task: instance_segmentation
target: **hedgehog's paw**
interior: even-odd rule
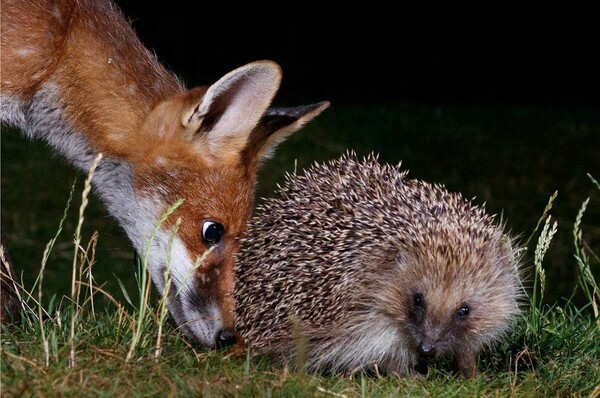
[[[411,364],[407,367],[406,364],[386,364],[385,369],[385,375],[393,375],[400,378],[408,377],[417,378],[421,379],[427,377],[427,363],[423,363],[419,362],[418,364]]]
[[[454,353],[454,368],[456,373],[466,378],[472,378],[477,376],[476,354],[472,352],[466,351],[467,352]]]
[[[411,366],[410,371],[411,369],[410,375],[415,378],[422,379],[426,378],[428,374],[428,364],[427,360],[419,359]]]

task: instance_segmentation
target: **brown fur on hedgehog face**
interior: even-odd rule
[[[414,361],[411,367],[423,373],[427,360],[449,354],[454,356],[456,370],[466,376],[475,373],[475,357],[483,347],[491,344],[506,332],[514,315],[519,312],[517,300],[520,296],[513,249],[508,238],[498,232],[482,236],[474,236],[464,231],[452,237],[456,232],[446,225],[435,231],[436,242],[429,241],[423,251],[418,247],[400,249],[396,255],[395,266],[380,279],[382,285],[375,301],[385,315],[397,321],[397,327],[401,330]],[[465,246],[456,241],[452,246],[447,243],[455,238],[469,240],[472,250],[468,252],[459,249]]]

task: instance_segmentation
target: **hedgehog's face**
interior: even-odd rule
[[[433,254],[409,254],[403,251],[397,255],[392,277],[387,278],[381,293],[382,303],[388,313],[398,320],[401,328],[414,352],[416,357],[426,360],[448,354],[461,356],[465,353],[475,354],[484,346],[496,340],[507,328],[512,317],[518,310],[516,302],[519,296],[518,289],[518,277],[509,255],[501,245],[491,245],[486,250],[474,251],[459,257],[456,252],[440,251]]]
[[[428,291],[410,290],[404,297],[406,308],[406,329],[414,348],[421,359],[428,359],[467,349],[472,350],[476,344],[477,312],[481,311],[480,304],[467,298],[452,297],[453,293],[432,290]]]

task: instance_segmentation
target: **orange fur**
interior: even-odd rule
[[[170,297],[171,312],[184,329],[207,346],[215,346],[215,333],[234,330],[233,259],[252,211],[257,167],[278,143],[329,106],[324,103],[295,108],[271,110],[267,109],[280,85],[281,69],[272,61],[259,61],[243,66],[227,74],[211,86],[188,89],[144,47],[116,5],[109,0],[2,0],[1,39],[2,73],[1,77],[2,121],[19,127],[26,135],[44,139],[81,169],[86,170],[93,156],[101,152],[104,156],[93,183],[111,212],[123,226],[138,252],[145,252],[153,224],[160,214],[179,199],[185,200],[163,227],[162,240],[152,246],[151,274],[158,288],[164,288],[166,235],[179,217],[182,221],[177,237],[177,290],[186,292]],[[218,242],[203,241],[202,228],[207,221],[220,223],[225,232]],[[210,246],[214,249],[197,270],[192,265]],[[185,271],[194,272],[191,282],[186,279]]]

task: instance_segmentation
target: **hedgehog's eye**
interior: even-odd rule
[[[221,238],[224,232],[224,228],[222,224],[212,221],[205,221],[202,225],[202,238],[206,243],[213,244],[217,243]]]
[[[470,309],[466,304],[463,304],[458,310],[456,314],[460,319],[464,319],[469,315]]]
[[[413,296],[413,302],[415,306],[420,308],[424,307],[424,298],[422,294],[418,293]]]

